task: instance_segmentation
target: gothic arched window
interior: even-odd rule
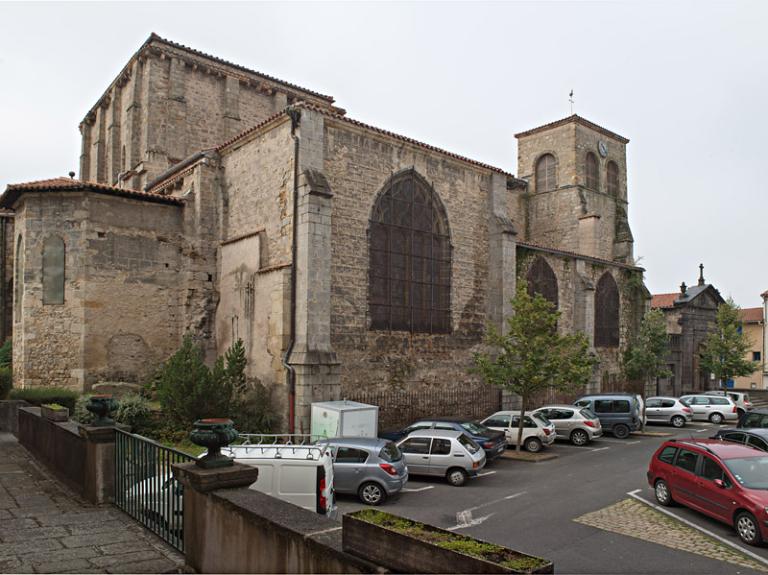
[[[620,304],[619,293],[616,282],[610,272],[605,272],[598,282],[595,295],[595,334],[594,343],[595,347],[617,347],[619,343],[619,310]]]
[[[619,194],[619,172],[617,164],[613,161],[609,161],[606,168],[607,174],[607,193],[617,198]]]
[[[450,235],[446,213],[438,196],[429,184],[412,169],[393,177],[380,193],[373,207],[370,223],[369,282],[371,329],[400,330],[416,333],[449,333],[451,329],[450,304],[451,272],[451,258]]]
[[[558,289],[558,283],[555,273],[545,259],[539,256],[534,261],[530,267],[526,276],[528,293],[531,295],[538,293],[554,305],[556,310],[559,304]]]
[[[599,178],[598,161],[596,155],[589,151],[586,156],[586,187],[595,190],[599,190]]]
[[[536,192],[541,192],[554,190],[557,186],[556,181],[556,160],[552,154],[545,154],[539,158],[536,164],[535,175],[535,180],[536,184],[535,189]]]
[[[23,239],[21,235],[17,238],[14,267],[14,280],[15,284],[13,305],[14,313],[14,321],[18,323],[21,319],[21,313],[23,289],[24,258],[23,247]]]
[[[65,245],[63,240],[56,236],[47,236],[43,243],[43,253],[42,288],[43,304],[64,304],[65,267]]]

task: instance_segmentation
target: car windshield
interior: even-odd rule
[[[479,452],[480,448],[475,442],[465,435],[461,434],[458,438],[458,440],[469,452],[473,454]]]
[[[768,456],[766,457],[756,457],[729,459],[724,461],[726,465],[738,482],[745,487],[751,489],[755,489],[768,490]]]
[[[470,433],[474,435],[484,435],[492,431],[487,427],[481,424],[473,422],[464,422],[460,424],[463,429]]]
[[[385,461],[390,462],[396,462],[402,460],[402,454],[397,446],[392,442],[387,442],[380,452],[379,457]]]
[[[549,421],[547,417],[540,413],[533,413],[532,416],[533,418],[538,420],[545,425],[550,425],[551,422]]]
[[[585,408],[580,411],[580,414],[586,419],[597,419],[597,416],[591,409]]]

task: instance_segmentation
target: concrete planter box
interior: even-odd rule
[[[372,509],[367,509],[343,516],[342,545],[345,552],[361,557],[397,572],[414,573],[554,573],[554,565],[550,561],[435,527],[412,521]]]
[[[41,405],[41,416],[46,419],[51,421],[58,422],[64,422],[68,421],[69,417],[69,412],[68,408],[53,409],[45,405]]]

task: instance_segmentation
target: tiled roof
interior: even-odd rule
[[[749,323],[758,323],[763,321],[763,307],[758,307],[756,308],[745,308],[740,310],[740,314],[742,322]]]
[[[574,122],[602,133],[607,136],[614,138],[625,144],[630,143],[628,139],[573,113],[571,116],[534,128],[515,134],[515,138],[519,138]]]
[[[679,291],[678,293],[656,294],[652,295],[651,306],[652,308],[665,309],[674,307],[674,303],[680,295]]]
[[[178,205],[183,204],[183,200],[177,197],[149,193],[131,189],[121,188],[100,183],[83,181],[65,177],[60,177],[49,179],[8,185],[0,198],[0,207],[10,208],[24,192],[67,191],[75,191],[82,190],[111,195],[121,196],[145,201]]]
[[[511,177],[515,177],[510,173],[495,167],[442,149],[399,134],[394,133],[359,121],[303,101],[294,104],[277,114],[250,128],[221,145],[216,149],[219,151],[244,138],[285,114],[291,109],[302,108],[319,113],[327,117],[400,140],[422,148],[442,154],[467,163]]]
[[[588,255],[552,247],[545,246],[526,241],[518,241],[517,244],[520,247],[551,252],[557,254],[583,259],[631,270],[644,271],[641,267],[596,257]]]

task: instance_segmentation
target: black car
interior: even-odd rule
[[[491,461],[503,453],[507,444],[504,432],[493,430],[469,418],[448,417],[422,419],[398,431],[380,433],[379,437],[397,442],[414,431],[424,429],[440,429],[461,431],[485,450],[487,461]]]
[[[744,414],[741,418],[737,426],[739,428],[747,429],[764,428],[768,428],[768,409],[762,408],[758,409],[754,409]]]
[[[721,429],[711,438],[715,439],[719,439],[744,445],[768,452],[768,429],[758,428],[753,428],[749,429],[743,428],[733,428],[729,429]]]

